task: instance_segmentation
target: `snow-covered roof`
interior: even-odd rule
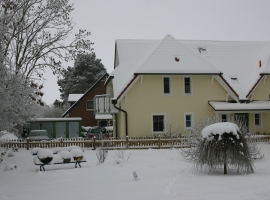
[[[223,102],[209,101],[209,103],[214,110],[217,111],[269,111],[270,109],[270,101],[254,101],[247,103],[241,103]]]
[[[183,40],[177,40],[168,34],[163,40],[116,40],[116,47],[119,64],[111,74],[113,85],[115,99],[119,98],[123,91],[132,80],[136,74],[193,74],[211,74],[216,75],[221,74],[224,79],[237,94],[240,100],[246,100],[249,93],[260,78],[261,74],[270,74],[270,41],[217,41]],[[259,64],[261,60],[261,67]]]
[[[69,94],[68,98],[68,102],[75,102],[79,100],[83,95],[84,94]]]
[[[36,121],[44,121],[42,122],[47,121],[51,121],[49,122],[54,121],[80,121],[83,119],[79,117],[75,117],[77,118],[32,118],[29,120],[33,122]]]

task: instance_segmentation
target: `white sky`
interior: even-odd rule
[[[78,29],[85,29],[93,33],[89,38],[94,44],[94,50],[98,58],[102,59],[102,62],[109,73],[113,70],[115,45],[115,39],[163,39],[168,33],[177,39],[207,40],[260,41],[270,40],[270,0],[175,0],[70,0],[74,5],[74,10],[71,17],[76,24],[74,34],[78,32]],[[56,78],[50,72],[46,72],[45,78],[47,79],[44,84],[45,88],[43,90],[45,93],[43,100],[48,104],[52,104],[56,99],[60,99],[60,94]],[[70,63],[71,67],[74,64]]]

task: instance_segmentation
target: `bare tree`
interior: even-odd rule
[[[174,121],[173,119],[169,119],[166,124],[166,134],[164,134],[170,138],[171,150],[173,147],[173,137],[175,136],[179,136],[180,125],[175,126],[173,123]]]
[[[0,3],[0,74],[1,78],[0,83],[0,129],[5,130],[9,130],[24,123],[31,117],[35,116],[36,104],[45,105],[42,101],[43,75],[46,68],[50,68],[58,77],[65,72],[62,62],[76,59],[77,55],[86,51],[92,52],[91,43],[86,37],[91,34],[85,30],[81,30],[75,36],[74,40],[68,45],[65,41],[75,25],[72,21],[69,16],[73,9],[73,5],[69,4],[69,0],[2,0]]]
[[[3,0],[0,9],[0,21],[4,34],[0,41],[1,50],[6,60],[1,60],[16,73],[20,72],[25,77],[35,79],[42,78],[45,68],[48,67],[53,71],[53,73],[58,75],[63,72],[62,61],[68,61],[75,58],[78,53],[82,53],[86,50],[91,51],[91,42],[85,39],[90,33],[85,30],[80,30],[78,34],[75,35],[75,39],[69,45],[65,45],[65,41],[73,29],[75,24],[70,20],[70,14],[73,9],[73,5],[69,4],[69,0]]]

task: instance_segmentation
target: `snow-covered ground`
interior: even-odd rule
[[[247,175],[238,175],[230,170],[228,175],[222,175],[223,171],[218,172],[210,175],[206,173],[193,173],[190,171],[192,164],[182,158],[176,149],[156,150],[151,149],[147,150],[128,150],[125,154],[126,159],[130,155],[128,162],[120,162],[116,157],[117,151],[109,151],[108,156],[104,164],[97,165],[96,152],[91,150],[85,150],[84,154],[88,162],[81,164],[83,168],[74,168],[74,164],[68,164],[49,166],[45,166],[46,171],[38,172],[38,166],[33,165],[33,157],[30,150],[20,149],[16,152],[14,157],[10,157],[4,156],[4,160],[0,165],[0,200],[30,200],[34,199],[43,200],[76,200],[74,199],[114,200],[207,200],[270,200],[270,144],[260,144],[265,155],[264,159],[255,162],[255,174]],[[8,171],[4,171],[5,167],[12,164],[13,162],[18,168]],[[138,176],[138,181],[134,180],[133,175],[134,170]]]

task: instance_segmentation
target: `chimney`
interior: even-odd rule
[[[260,59],[259,61],[259,67],[263,66],[262,65],[262,63]]]

